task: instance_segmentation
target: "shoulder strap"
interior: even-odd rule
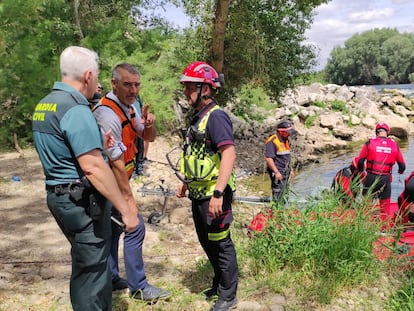
[[[122,128],[123,128],[128,125],[130,125],[134,132],[136,132],[135,126],[132,122],[131,120],[134,119],[135,121],[135,112],[130,106],[129,109],[131,113],[131,119],[129,119],[124,110],[120,107],[118,103],[111,99],[106,96],[101,100],[101,105],[96,105],[93,109],[93,110],[97,109],[101,106],[105,106],[110,108],[119,116],[121,123]]]

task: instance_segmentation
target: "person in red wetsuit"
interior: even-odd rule
[[[398,198],[398,206],[399,210],[397,220],[399,220],[404,224],[402,225],[408,226],[414,228],[414,211],[413,207],[414,199],[414,171],[404,180],[404,189]]]
[[[349,202],[355,200],[355,199],[359,192],[361,182],[363,182],[365,176],[365,172],[360,172],[358,169],[358,163],[359,157],[355,157],[350,165],[339,170],[336,174],[333,180],[331,188],[337,192],[342,194],[341,198],[344,202]]]
[[[386,218],[394,218],[391,208],[390,202],[391,192],[392,168],[396,162],[398,165],[398,173],[402,175],[405,170],[406,166],[403,155],[396,141],[389,137],[390,129],[386,123],[382,122],[377,124],[375,129],[376,137],[370,139],[363,145],[359,155],[358,165],[358,169],[363,170],[365,160],[366,162],[366,170],[367,174],[365,180],[362,193],[364,195],[371,195],[374,197],[379,199],[381,215]]]

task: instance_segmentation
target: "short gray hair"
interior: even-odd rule
[[[98,63],[99,59],[98,55],[96,52],[86,48],[78,46],[70,46],[63,51],[60,56],[60,69],[62,78],[67,78],[73,80],[78,80],[82,78],[83,74],[87,71],[91,71],[94,75],[98,75],[99,67]]]
[[[140,76],[140,73],[138,69],[134,65],[127,63],[122,63],[115,66],[112,72],[112,79],[118,82],[121,78],[120,72],[120,69],[125,70],[129,73],[133,75],[137,75]]]

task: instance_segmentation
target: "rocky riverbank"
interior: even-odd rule
[[[414,126],[412,122],[414,114],[414,99],[405,97],[404,93],[394,90],[387,90],[381,94],[373,87],[340,86],[332,84],[324,85],[316,83],[308,86],[301,86],[294,90],[289,90],[275,105],[274,109],[266,111],[256,108],[265,118],[263,122],[253,120],[245,121],[233,116],[235,134],[237,141],[238,166],[256,172],[262,172],[264,167],[263,152],[265,139],[275,131],[276,126],[280,120],[291,119],[299,134],[291,141],[295,149],[297,166],[301,166],[311,163],[319,163],[320,155],[359,144],[375,134],[374,129],[376,124],[381,121],[387,122],[391,129],[391,135],[400,139],[405,139],[414,132]],[[231,115],[231,107],[228,110]]]

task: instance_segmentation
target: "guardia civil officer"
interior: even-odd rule
[[[46,177],[47,205],[63,233],[71,244],[72,272],[70,280],[70,295],[73,311],[93,311],[112,310],[111,276],[108,263],[111,233],[110,206],[108,200],[114,204],[122,216],[126,231],[134,231],[138,224],[136,210],[131,209],[119,190],[116,180],[102,154],[103,148],[101,132],[89,107],[88,98],[92,97],[98,84],[98,57],[96,53],[83,47],[70,46],[60,54],[60,67],[62,82],[55,82],[52,92],[41,100],[35,109],[32,120],[34,142]],[[104,141],[105,147],[111,147],[111,140],[107,133]]]

